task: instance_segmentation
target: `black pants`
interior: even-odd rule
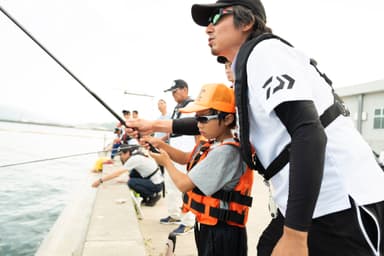
[[[384,255],[384,201],[379,203],[363,206],[367,209],[374,215],[378,223],[378,227],[372,217],[361,207],[357,208],[353,205],[350,209],[330,214],[314,219],[308,234],[309,256],[357,256]],[[282,234],[284,219],[279,211],[278,217],[272,220],[269,225],[264,231],[258,242],[257,251],[257,256],[270,256],[275,245],[278,241]],[[380,251],[380,254],[374,254],[367,241],[364,236],[358,220],[358,215],[360,215],[364,228],[376,250]],[[376,248],[379,236],[381,239],[380,249]],[[379,228],[380,235],[377,233]]]
[[[133,189],[135,191],[141,195],[144,199],[152,196],[156,193],[160,192],[161,191],[163,187],[163,183],[157,184],[155,184],[149,179],[142,178],[140,174],[134,169],[130,172],[130,177],[127,184],[129,188]]]
[[[219,222],[214,226],[200,224],[196,222],[194,230],[195,234],[195,240],[199,256],[247,256],[247,235],[246,228],[243,228],[229,225],[223,222]]]

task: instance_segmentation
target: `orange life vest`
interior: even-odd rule
[[[253,172],[247,165],[246,170],[233,190],[229,191],[220,190],[210,196],[205,195],[196,187],[192,190],[183,194],[183,211],[185,212],[189,210],[195,214],[198,222],[208,225],[216,225],[219,220],[225,222],[230,225],[244,227],[247,221],[249,208],[252,204],[252,197],[250,196],[253,183]],[[206,157],[210,150],[211,142],[197,144],[191,154],[187,167],[188,172],[197,163],[201,161]],[[239,148],[239,142],[224,142],[220,145],[224,145],[228,144]],[[228,209],[220,208],[220,201],[228,202]],[[200,146],[199,152],[197,151]]]

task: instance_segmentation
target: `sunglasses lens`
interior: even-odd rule
[[[218,20],[219,22],[220,16],[220,9],[219,9],[215,11],[211,14],[211,15],[208,20],[208,22],[213,24],[213,25],[217,24]]]
[[[221,17],[221,14],[219,13],[217,14],[215,14],[212,19],[212,24],[215,25],[217,24]]]
[[[197,122],[203,123],[207,123],[208,122],[208,118],[204,116],[197,116],[196,119]]]
[[[232,14],[233,12],[232,10],[224,9],[219,9],[218,11],[213,13],[210,17],[208,21],[214,25],[215,25],[219,22],[222,17],[228,14]]]

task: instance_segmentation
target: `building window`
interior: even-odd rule
[[[375,109],[374,114],[374,129],[384,129],[384,108],[380,109]]]

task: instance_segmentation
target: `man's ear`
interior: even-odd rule
[[[253,29],[254,23],[257,21],[254,21],[246,25],[242,25],[242,31],[245,32],[249,32]]]

